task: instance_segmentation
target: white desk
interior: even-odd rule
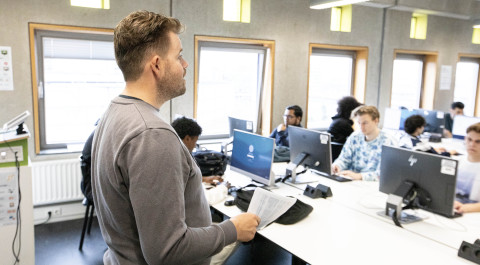
[[[480,237],[480,213],[468,213],[459,218],[448,218],[422,210],[417,210],[419,214],[428,218],[420,222],[404,225],[405,230],[412,232],[450,247],[457,250],[460,246],[463,240],[472,243]],[[368,215],[374,218],[394,225],[392,220],[380,216],[376,213],[385,209],[387,195],[378,191],[379,183],[375,182],[356,181],[344,183],[337,182],[323,177],[318,183],[328,186],[332,189],[333,196],[327,199],[334,203]],[[297,188],[302,189],[307,185],[299,185]],[[311,184],[313,187],[317,184]]]
[[[333,197],[326,199],[313,199],[303,196],[303,187],[294,187],[281,183],[272,192],[296,197],[313,206],[314,210],[307,218],[293,225],[282,225],[273,223],[258,233],[308,263],[313,264],[350,264],[354,263],[387,264],[472,264],[466,260],[457,257],[457,251],[460,243],[454,247],[444,243],[450,235],[455,233],[448,231],[444,233],[441,227],[433,226],[428,222],[415,224],[415,228],[409,225],[406,230],[398,228],[389,220],[377,216],[376,212],[382,209],[385,201],[375,189],[374,183],[367,183],[357,182],[343,183],[335,182],[325,178],[321,178],[320,182],[332,187]],[[223,202],[212,206],[227,216],[235,216],[241,212],[236,206],[226,207]],[[243,177],[233,172],[226,172],[226,179],[232,182]],[[473,243],[473,238],[480,233],[472,233],[471,237],[461,239]],[[449,243],[453,244],[464,235],[457,236]],[[442,234],[436,239],[432,239],[434,233]],[[464,218],[466,223],[475,221],[474,219]],[[424,234],[420,233],[422,229],[428,229]]]

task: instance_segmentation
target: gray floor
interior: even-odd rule
[[[101,235],[96,218],[95,217],[92,227],[90,235],[86,235],[83,247],[83,251],[78,251],[79,241],[83,223],[83,219],[39,225],[35,226],[35,264],[40,265],[58,265],[62,264],[77,265],[98,265],[103,264],[102,260],[103,254],[107,248]],[[226,265],[240,265],[249,264],[276,265],[291,264],[291,255],[274,244],[257,235],[253,243],[242,244],[232,256],[227,260]]]

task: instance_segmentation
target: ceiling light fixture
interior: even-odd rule
[[[370,1],[368,0],[310,0],[310,8],[313,9],[323,9],[340,6],[348,5],[356,3]]]

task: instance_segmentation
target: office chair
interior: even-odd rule
[[[93,221],[94,209],[94,202],[85,197],[82,203],[82,204],[86,206],[85,216],[84,219],[79,248],[79,250],[82,250],[85,234],[86,231],[88,235],[89,233],[90,235],[91,226]]]
[[[337,159],[341,152],[344,144],[335,142],[331,142],[331,152],[332,152],[331,156],[332,162],[334,162],[336,158]]]

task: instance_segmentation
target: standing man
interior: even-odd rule
[[[291,105],[293,106],[288,106],[285,110],[283,117],[284,122],[276,127],[269,137],[275,139],[276,146],[284,146],[289,147],[288,126],[301,126],[301,122],[303,114],[302,109],[297,105]]]
[[[445,137],[451,138],[452,137],[452,133],[454,118],[457,115],[464,115],[464,104],[461,102],[453,102],[449,111],[451,113],[446,113],[445,116],[445,126],[444,133]]]
[[[159,110],[163,103],[184,93],[186,89],[184,78],[188,64],[182,57],[182,46],[178,35],[183,29],[182,24],[176,19],[146,11],[138,11],[130,14],[117,25],[114,32],[115,57],[127,84],[121,95],[113,99],[96,129],[92,148],[92,181],[94,201],[102,234],[108,246],[104,256],[104,264],[209,264],[209,257],[218,252],[225,246],[238,240],[247,242],[253,238],[260,218],[250,213],[242,214],[216,225],[212,225],[209,208],[201,184],[202,176],[191,155],[171,126],[160,118]]]

